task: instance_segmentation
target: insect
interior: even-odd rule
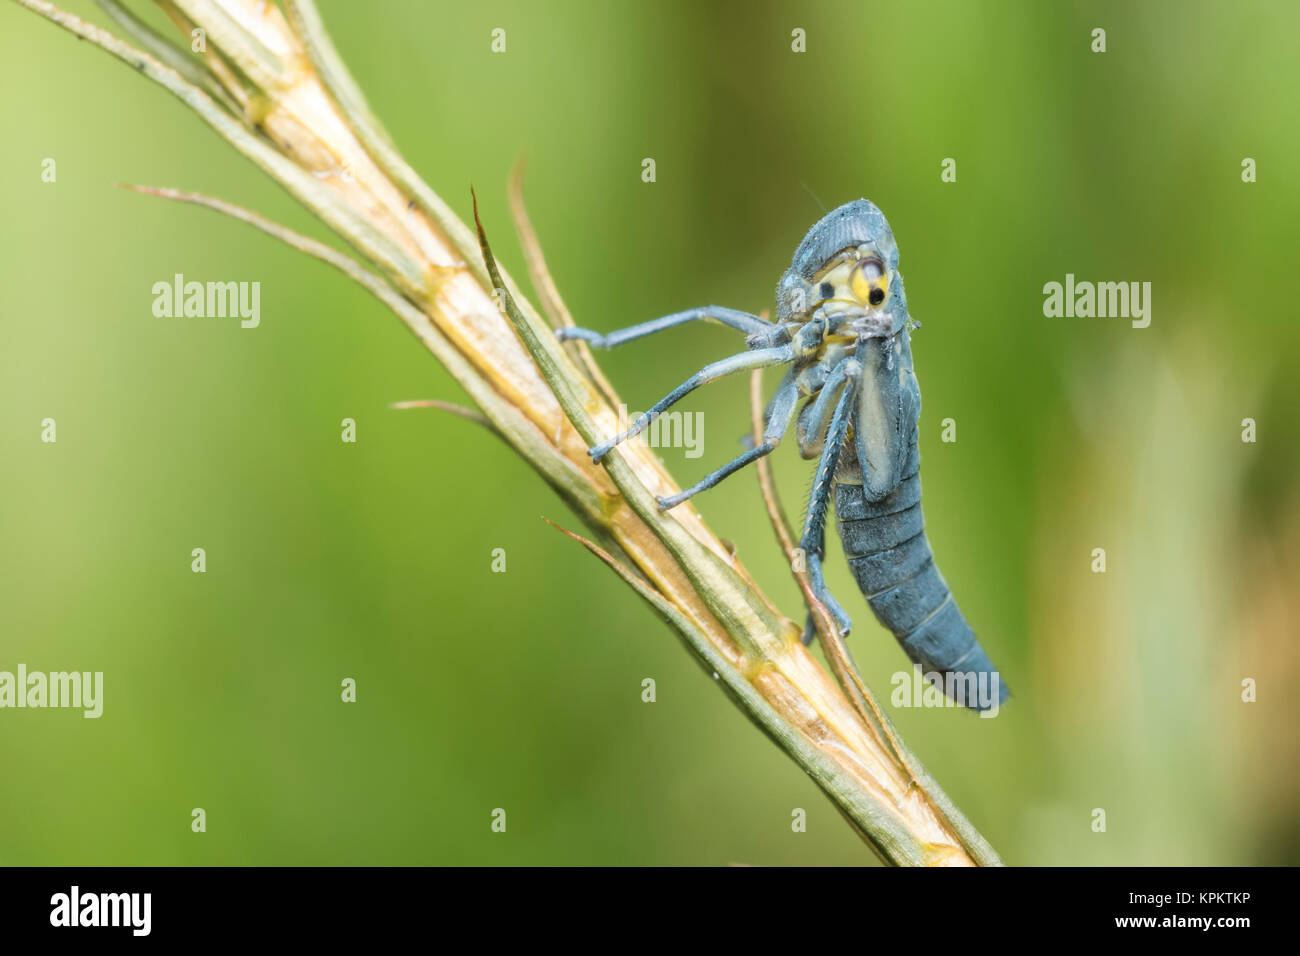
[[[878,620],[893,633],[910,659],[928,674],[942,674],[945,691],[959,703],[982,710],[1007,699],[1008,690],[959,609],[931,554],[922,516],[917,423],[921,406],[909,338],[915,324],[908,312],[896,243],[885,217],[875,205],[862,198],[835,209],[814,225],[799,245],[776,290],[777,319],[774,323],[746,312],[714,306],[687,310],[606,334],[578,328],[560,329],[557,335],[607,349],[694,320],[714,320],[746,334],[747,351],[706,365],[632,422],[624,432],[588,450],[597,463],[614,447],[644,430],[658,415],[700,386],[736,372],[778,365],[790,366],[765,410],[763,440],[680,493],[658,500],[662,510],[674,507],[776,449],[794,421],[799,453],[818,462],[800,541],[812,587],[847,636],[852,620],[826,587],[823,569],[826,517],[833,496],[839,533],[851,572]],[[804,640],[812,638],[811,619]]]

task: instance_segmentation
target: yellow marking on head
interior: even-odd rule
[[[877,308],[883,305],[889,293],[889,274],[881,260],[872,256],[858,261],[852,269],[849,278],[849,287],[855,299],[862,304]]]
[[[812,282],[816,301],[823,302],[843,301],[846,305],[879,308],[886,302],[890,289],[890,275],[881,258],[869,247],[861,247],[843,254],[830,262],[817,273]]]

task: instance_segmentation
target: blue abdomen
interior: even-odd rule
[[[945,676],[945,687],[957,701],[978,710],[987,708],[995,695],[999,705],[1010,693],[957,606],[948,585],[937,568],[925,531],[922,513],[918,450],[914,431],[903,478],[889,494],[877,501],[870,501],[863,490],[858,464],[849,447],[836,477],[835,499],[838,528],[851,572],[879,621],[893,633],[910,659],[928,673],[937,672]]]

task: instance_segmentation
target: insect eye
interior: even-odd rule
[[[889,280],[882,262],[878,258],[870,257],[862,260],[855,265],[850,276],[850,289],[859,301],[877,306],[884,302],[888,293]]]

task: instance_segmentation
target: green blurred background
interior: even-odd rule
[[[869,3],[319,2],[338,47],[413,166],[465,216],[473,183],[503,260],[522,276],[504,196],[510,166],[527,153],[529,208],[578,323],[606,330],[708,301],[761,311],[800,237],[826,207],[866,195],[892,220],[914,316],[927,522],[941,569],[1016,695],[995,721],[952,710],[893,709],[898,726],[944,787],[1011,864],[1297,863],[1300,512],[1296,298],[1298,8],[1288,3]],[[388,312],[341,276],[230,220],[113,189],[117,180],[211,192],[321,237],[325,230],[169,95],[88,45],[8,3],[0,4],[0,603],[0,669],[104,670],[105,713],[0,710],[0,864],[855,864],[874,860],[816,788],[725,700],[665,627],[607,570],[540,520],[576,521],[513,452],[471,423],[431,411],[390,411],[394,400],[462,397],[453,381]],[[642,409],[700,365],[738,348],[733,332],[697,326],[602,356],[629,406]],[[749,474],[699,504],[787,614],[800,607]],[[262,324],[153,318],[151,285],[179,271],[189,278],[262,282]],[[1043,317],[1042,285],[1065,277],[1153,283],[1153,323]],[[686,483],[734,455],[749,412],[742,379],[696,392],[687,409],[704,413],[704,457],[661,452]],[[858,598],[833,543],[829,580],[856,618],[852,649],[881,696],[906,659]],[[775,459],[787,507],[800,506],[812,469],[787,445]],[[343,677],[358,680],[358,703],[338,701]],[[339,442],[342,418],[357,419],[358,443]],[[192,807],[206,808],[208,833],[190,833]],[[207,574],[190,573],[192,548],[207,549]],[[507,54],[489,52],[494,27],[507,29]],[[1092,28],[1107,29],[1107,53],[1090,52]],[[940,182],[942,158],[957,159],[957,183]],[[507,550],[507,573],[490,573],[492,548]],[[43,158],[57,159],[57,184],[40,182]],[[1090,572],[1094,547],[1107,549],[1108,573]],[[1241,182],[1242,158],[1258,161],[1258,183]],[[1241,703],[1242,679],[1258,681],[1258,703]],[[808,809],[807,833],[790,831],[794,807]],[[508,811],[506,835],[489,831],[495,807]],[[45,417],[57,419],[57,444],[39,441]],[[1258,443],[1240,441],[1244,417],[1258,421]],[[641,182],[642,158],[657,160],[657,183]],[[657,703],[640,701],[644,677],[657,680]],[[939,441],[946,417],[957,419],[957,443]],[[807,30],[807,53],[791,52],[793,28]],[[66,6],[105,22],[88,1]]]

